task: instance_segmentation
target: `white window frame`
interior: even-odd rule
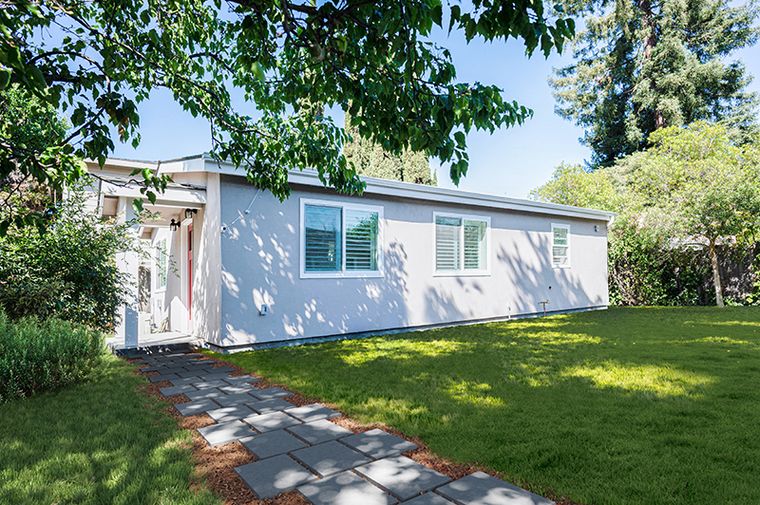
[[[549,249],[551,263],[553,268],[561,269],[570,268],[571,266],[571,227],[569,224],[555,223],[551,223],[551,230],[550,251]],[[554,256],[553,249],[555,246],[554,239],[555,241],[555,229],[565,229],[567,232],[567,254],[566,252],[567,262],[564,264],[558,264],[554,262]]]
[[[384,268],[383,239],[384,225],[383,206],[367,205],[335,200],[325,200],[306,198],[300,198],[300,220],[299,224],[300,234],[299,254],[300,258],[300,278],[304,279],[321,278],[377,278],[384,277]],[[341,208],[341,270],[333,272],[307,272],[305,268],[305,205],[310,205]],[[362,271],[346,270],[346,223],[345,210],[357,210],[378,213],[377,260],[378,270]]]
[[[153,291],[156,293],[161,293],[166,291],[168,287],[168,283],[170,272],[169,238],[165,237],[156,240],[154,248],[154,262],[155,275],[154,277],[155,287]],[[159,282],[160,278],[159,273],[159,244],[163,242],[165,255],[164,267],[166,271],[166,282],[162,287]]]
[[[436,277],[446,277],[489,276],[491,275],[490,267],[491,263],[491,220],[490,216],[461,213],[457,213],[434,211],[432,225],[432,237],[433,254],[432,261],[433,275]],[[461,266],[459,270],[438,270],[436,266],[437,249],[436,232],[437,227],[436,222],[438,217],[446,217],[474,221],[483,221],[486,223],[485,268],[476,270],[464,268],[464,222],[460,228],[460,240],[461,242],[459,264]]]

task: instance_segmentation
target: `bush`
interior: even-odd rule
[[[116,265],[116,253],[137,245],[129,238],[124,225],[107,224],[85,208],[82,193],[73,193],[58,207],[57,215],[47,228],[41,230],[30,226],[9,229],[7,236],[0,238],[0,306],[12,320],[32,315],[42,320],[54,317],[106,330],[112,329],[117,321],[118,308],[124,303],[129,281]]]
[[[33,318],[23,318],[13,323],[0,309],[0,403],[16,398],[29,396],[42,391],[51,390],[76,382],[87,376],[100,361],[104,352],[104,336],[101,332],[84,326],[53,318],[43,321]]]

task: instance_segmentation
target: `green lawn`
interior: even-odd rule
[[[161,410],[162,403],[138,390],[144,380],[134,374],[132,366],[113,357],[107,357],[102,367],[87,382],[58,391],[0,405],[0,504],[125,504],[217,504],[217,500],[204,487],[194,491],[189,490],[193,468],[190,451],[190,433],[179,429],[175,420]]]
[[[347,414],[365,422],[380,421],[424,440],[435,452],[456,461],[480,464],[500,472],[505,478],[539,493],[551,492],[588,505],[657,504],[757,504],[760,498],[760,308],[633,308],[473,326],[231,355],[223,358],[309,395],[335,404]]]

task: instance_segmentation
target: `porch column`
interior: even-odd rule
[[[123,342],[125,348],[134,348],[138,346],[139,328],[139,322],[137,292],[139,260],[139,250],[135,249],[122,252],[117,254],[116,260],[118,269],[127,275],[126,285],[127,297],[125,304],[120,309],[120,319],[115,333]],[[118,222],[123,223],[129,222],[136,217],[131,198],[119,197],[117,210]],[[138,225],[135,221],[128,229],[128,233],[136,240],[138,236]]]

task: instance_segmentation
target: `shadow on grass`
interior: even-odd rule
[[[624,309],[428,331],[368,339],[237,354],[225,359],[335,405],[363,422],[383,422],[424,441],[437,453],[459,462],[480,464],[502,473],[509,480],[540,494],[550,492],[587,504],[755,504],[760,492],[760,425],[753,421],[760,411],[760,388],[756,387],[760,360],[760,309],[644,308]]]
[[[0,406],[0,418],[4,427],[0,436],[0,503],[25,504],[69,503],[84,504],[123,504],[146,503],[211,504],[219,502],[199,485],[197,490],[190,490],[193,468],[191,458],[189,433],[179,430],[174,420],[162,411],[162,404],[137,390],[144,381],[134,374],[130,365],[109,356],[102,367],[87,382],[53,393],[44,394]]]

